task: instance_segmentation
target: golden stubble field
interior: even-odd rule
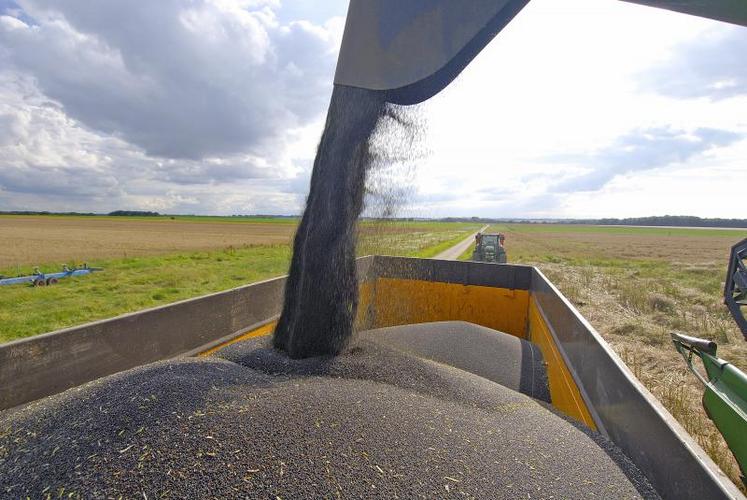
[[[297,225],[285,221],[277,222],[260,222],[202,221],[162,218],[149,220],[121,217],[0,216],[0,269],[22,265],[26,266],[47,263],[76,263],[106,259],[168,254],[182,251],[207,250],[262,244],[290,244]]]
[[[730,247],[747,236],[747,230],[528,225],[497,225],[490,229],[506,233],[509,262],[533,264],[547,275],[600,333],[636,376],[699,443],[736,485],[743,488],[738,467],[721,436],[702,408],[703,388],[675,350],[669,334],[674,331],[717,341],[719,356],[747,372],[747,344],[723,303],[723,289]]]
[[[516,258],[542,260],[560,260],[564,259],[596,261],[610,260],[659,261],[692,265],[717,263],[724,266],[731,246],[747,236],[747,230],[684,228],[665,228],[593,226],[512,224],[495,226],[491,230],[500,230],[507,235],[509,249]]]

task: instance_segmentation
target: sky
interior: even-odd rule
[[[347,6],[346,0],[162,0],[155,2],[65,0],[0,0],[0,210],[107,211],[122,209],[152,210],[174,214],[297,214],[303,209],[315,149],[324,123]],[[409,196],[399,215],[426,217],[461,216],[546,218],[628,217],[673,214],[744,219],[742,198],[747,184],[747,28],[612,0],[533,0],[445,91],[412,110],[425,125],[421,139],[424,152],[401,178]]]

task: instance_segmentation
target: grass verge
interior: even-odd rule
[[[289,245],[248,245],[205,251],[180,252],[164,255],[108,259],[90,262],[92,266],[102,267],[105,271],[82,277],[63,279],[57,285],[40,288],[22,285],[0,287],[0,343],[140,310],[223,290],[285,274],[290,260],[291,251]],[[361,240],[358,255],[375,253],[419,257],[429,257],[458,242],[473,230],[474,225],[447,223],[374,223],[366,220],[361,226]],[[40,266],[43,272],[59,271],[59,263]],[[20,269],[0,269],[0,274],[16,275]],[[20,270],[25,273],[32,273],[29,267]]]
[[[106,270],[86,276],[64,279],[54,286],[38,288],[21,285],[2,287],[0,291],[0,343],[142,309],[165,304],[229,288],[283,274],[287,268],[291,252],[287,245],[228,248],[216,251],[181,253],[164,256],[141,257],[109,260],[96,263]],[[49,266],[42,266],[43,271],[58,270]]]

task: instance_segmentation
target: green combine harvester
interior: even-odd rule
[[[689,368],[705,387],[703,405],[708,415],[722,434],[740,466],[743,482],[747,473],[747,375],[733,365],[717,356],[717,343],[673,332],[672,337],[675,347],[685,360]],[[733,247],[728,268],[724,293],[725,303],[747,341],[747,321],[744,314],[744,309],[747,305],[747,269],[744,264],[747,257],[747,238]],[[693,364],[694,355],[701,359],[705,373],[698,370]]]

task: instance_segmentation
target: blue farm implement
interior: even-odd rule
[[[34,286],[44,286],[56,284],[60,279],[76,276],[83,276],[103,269],[98,268],[91,268],[85,263],[81,268],[75,267],[71,269],[67,265],[63,266],[63,271],[54,273],[43,273],[36,267],[33,274],[25,276],[11,277],[4,277],[0,276],[0,286],[5,285],[11,285],[28,283]]]

